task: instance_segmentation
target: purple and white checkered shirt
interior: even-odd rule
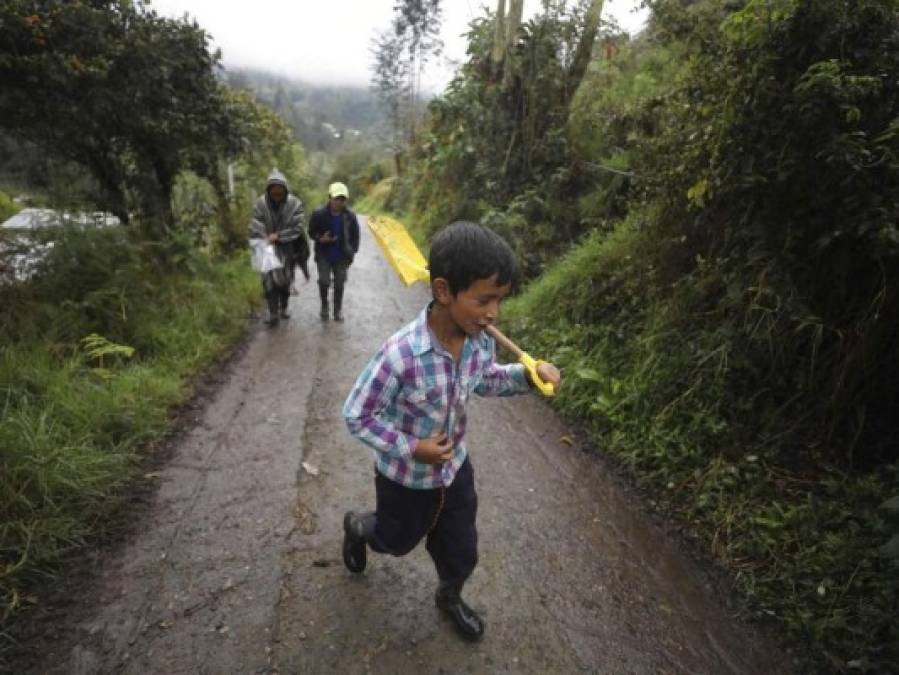
[[[484,396],[502,396],[528,392],[530,386],[522,364],[499,365],[495,361],[495,342],[486,334],[466,337],[459,362],[443,347],[428,328],[429,306],[412,322],[389,338],[368,364],[357,380],[343,407],[343,414],[350,433],[373,449],[377,470],[387,478],[413,489],[429,489],[450,485],[467,456],[464,438],[466,427],[466,403],[471,392]],[[429,437],[444,429],[453,440],[453,457],[444,464],[429,465],[415,460],[413,455],[419,439]]]

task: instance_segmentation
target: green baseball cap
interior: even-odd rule
[[[349,195],[347,186],[343,183],[339,182],[333,182],[329,187],[329,196],[332,198],[343,197],[348,199]]]

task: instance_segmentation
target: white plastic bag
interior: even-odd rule
[[[255,271],[265,274],[279,268],[283,268],[283,263],[278,257],[273,244],[263,239],[256,239],[251,241],[252,250],[251,265]]]

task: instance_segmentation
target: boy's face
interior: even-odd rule
[[[497,321],[500,304],[511,290],[511,283],[498,284],[495,275],[489,278],[476,280],[466,289],[454,294],[450,293],[447,286],[445,300],[440,303],[445,304],[452,318],[461,331],[470,336],[475,336]]]

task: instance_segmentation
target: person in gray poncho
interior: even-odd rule
[[[295,251],[304,244],[308,252],[308,243],[303,229],[304,211],[301,200],[290,192],[285,176],[276,169],[267,179],[265,193],[258,198],[250,225],[250,239],[264,239],[273,244],[278,257],[283,263],[283,267],[262,275],[263,290],[268,306],[268,316],[266,323],[270,326],[276,325],[280,319],[288,319],[290,315],[287,310],[294,275]]]

